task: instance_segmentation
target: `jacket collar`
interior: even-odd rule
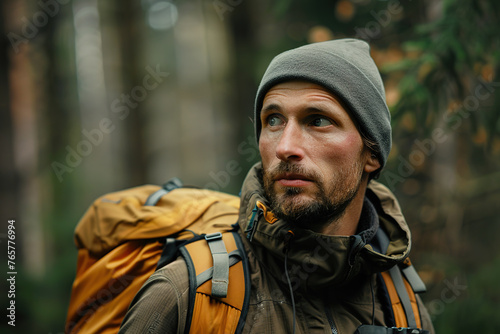
[[[365,201],[357,234],[352,236],[333,236],[317,233],[307,229],[299,228],[275,217],[267,206],[267,201],[264,197],[261,181],[261,164],[257,163],[250,171],[243,184],[239,219],[239,224],[250,242],[250,247],[262,266],[274,276],[285,283],[284,259],[286,247],[288,247],[288,268],[295,288],[306,289],[316,289],[331,285],[340,286],[347,284],[360,274],[367,274],[384,271],[405,259],[408,255],[410,248],[410,233],[394,196],[388,189],[374,181],[370,182]],[[369,244],[380,224],[391,238],[387,254],[379,254]],[[287,243],[287,234],[291,230],[294,236]]]

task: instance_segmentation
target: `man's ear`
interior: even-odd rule
[[[377,170],[381,167],[380,163],[376,155],[369,150],[366,150],[365,153],[367,157],[366,162],[364,167],[364,171],[369,174]]]

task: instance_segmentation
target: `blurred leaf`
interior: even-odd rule
[[[291,5],[292,1],[290,0],[281,0],[274,3],[273,12],[279,17],[281,17],[285,15],[289,9]]]

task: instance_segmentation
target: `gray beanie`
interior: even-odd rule
[[[391,117],[386,103],[384,86],[378,70],[370,55],[369,46],[366,42],[354,39],[340,39],[307,45],[281,53],[272,60],[263,77],[257,92],[254,112],[256,137],[258,142],[262,126],[260,116],[264,98],[269,89],[280,83],[295,80],[302,80],[314,83],[325,87],[342,100],[367,137],[378,144],[380,152],[378,158],[382,168],[385,164],[391,148]]]

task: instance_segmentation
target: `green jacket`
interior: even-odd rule
[[[255,225],[252,240],[248,239],[245,233],[257,201],[266,204],[259,176],[261,167],[259,163],[250,170],[243,185],[239,218],[240,232],[248,255],[251,274],[251,294],[249,308],[243,333],[293,333],[293,310],[288,282],[285,275],[284,257],[285,233],[292,228],[294,235],[288,250],[288,266],[295,303],[296,333],[328,333],[351,334],[362,324],[371,324],[374,317],[376,325],[386,325],[379,298],[375,273],[386,270],[408,257],[411,245],[410,232],[394,195],[381,184],[371,180],[368,188],[358,233],[362,238],[324,235],[298,228],[276,218],[267,210]],[[120,333],[183,333],[188,307],[188,274],[186,265],[182,257],[156,272],[152,275],[138,293],[123,322]],[[367,244],[380,224],[384,227],[390,239],[390,245],[385,255],[376,252]],[[424,329],[434,333],[429,314],[417,296]],[[367,205],[376,210],[375,221],[369,222],[369,211]]]

